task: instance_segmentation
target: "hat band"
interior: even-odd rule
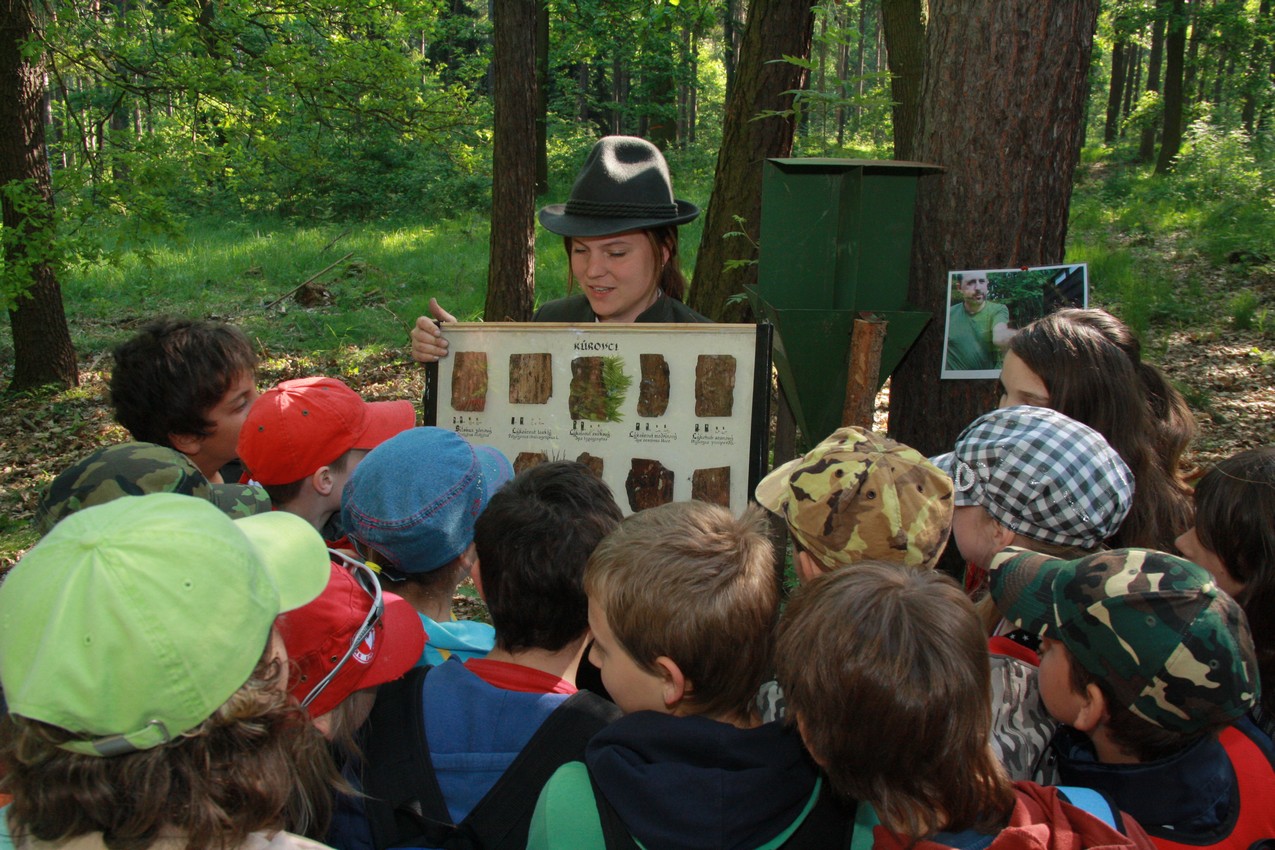
[[[570,215],[591,216],[613,218],[639,218],[643,217],[664,218],[675,218],[679,212],[676,204],[649,204],[629,202],[602,202],[583,199],[570,199],[565,206],[565,212]]]
[[[141,729],[131,733],[113,735],[91,739],[70,740],[59,745],[60,749],[79,754],[101,757],[114,757],[147,750],[170,742],[172,737],[163,721],[153,718]]]

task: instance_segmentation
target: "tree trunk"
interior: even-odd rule
[[[1202,99],[1203,91],[1198,81],[1203,80],[1203,75],[1199,73],[1200,65],[1200,48],[1207,34],[1206,22],[1210,19],[1207,7],[1212,4],[1207,0],[1197,0],[1192,4],[1191,23],[1191,31],[1189,39],[1184,74],[1184,96],[1192,104],[1197,103]]]
[[[1140,88],[1141,84],[1142,62],[1143,57],[1141,45],[1135,43],[1132,48],[1132,59],[1129,64],[1132,70],[1126,86],[1122,110],[1122,115],[1125,119],[1131,114],[1134,95]],[[1124,135],[1122,127],[1121,135]]]
[[[1164,174],[1172,170],[1181,146],[1183,134],[1184,82],[1184,61],[1186,46],[1186,31],[1188,18],[1184,0],[1173,0],[1172,11],[1168,21],[1165,47],[1166,57],[1164,92],[1163,136],[1155,173]]]
[[[756,265],[727,270],[724,261],[741,253],[740,240],[725,242],[724,233],[742,229],[756,238],[760,228],[762,164],[766,158],[791,155],[794,127],[793,117],[780,115],[757,119],[758,112],[788,110],[793,104],[790,92],[801,88],[806,74],[799,66],[781,60],[783,56],[807,57],[811,48],[814,0],[752,0],[733,89],[727,104],[711,199],[707,209],[689,303],[697,311],[716,320],[736,320],[745,315],[744,305],[727,306],[729,296],[742,292],[745,284],[756,283]],[[741,227],[733,217],[744,219]]]
[[[734,88],[736,72],[744,27],[743,22],[744,0],[726,0],[723,11],[723,63],[726,77],[725,98],[728,103]]]
[[[894,159],[899,160],[911,160],[920,105],[921,83],[924,58],[924,29],[921,0],[882,0],[882,19],[891,76],[892,110],[894,134]]]
[[[1255,22],[1256,33],[1250,55],[1249,68],[1244,82],[1241,115],[1241,120],[1246,132],[1250,137],[1254,137],[1257,126],[1257,119],[1262,106],[1262,95],[1270,83],[1269,75],[1271,46],[1271,0],[1261,0]]]
[[[65,316],[60,289],[52,266],[55,228],[50,171],[46,153],[43,117],[45,82],[41,51],[23,51],[35,33],[35,10],[30,0],[0,0],[0,188],[23,183],[35,194],[30,203],[14,204],[14,195],[6,191],[0,198],[4,268],[5,276],[1,283],[6,293],[24,289],[9,312],[14,348],[14,374],[8,392],[17,392],[51,384],[67,387],[78,385],[77,362]]]
[[[1161,71],[1163,58],[1165,25],[1173,0],[1156,0],[1156,5],[1145,90],[1149,92],[1161,93]],[[1139,162],[1150,162],[1155,154],[1155,142],[1158,128],[1157,123],[1149,124],[1142,129],[1138,158]]]
[[[962,427],[995,405],[996,389],[994,381],[939,381],[950,270],[1000,268],[1056,263],[1063,259],[1071,192],[1099,0],[1041,4],[1035,0],[932,0],[926,36],[926,67],[914,156],[946,167],[944,174],[919,181],[909,300],[935,316],[893,377],[890,422],[893,436],[929,455],[949,450]]]
[[[1104,143],[1108,146],[1114,146],[1119,136],[1121,94],[1125,83],[1125,59],[1127,48],[1127,43],[1125,37],[1120,37],[1115,42],[1112,53],[1112,67],[1104,129]]]
[[[535,128],[536,132],[536,161],[535,192],[537,197],[548,193],[547,122],[549,75],[549,57],[550,17],[546,0],[536,0],[535,70],[537,87]]]
[[[534,206],[536,187],[536,109],[537,99],[535,37],[537,18],[537,0],[495,0],[493,7],[493,94],[495,114],[492,169],[493,173],[489,276],[484,315],[487,321],[530,320],[534,304]]]

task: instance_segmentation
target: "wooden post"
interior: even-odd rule
[[[864,314],[865,318],[858,318],[854,320],[848,359],[846,391],[841,422],[842,427],[857,425],[872,430],[874,409],[883,345],[889,323],[871,314]]]

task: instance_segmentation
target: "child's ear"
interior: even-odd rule
[[[179,434],[169,433],[168,438],[169,442],[176,450],[185,455],[190,456],[198,454],[202,443],[202,437],[198,435],[188,434]]]
[[[689,683],[685,678],[679,666],[670,658],[666,656],[660,656],[654,662],[660,670],[659,674],[663,681],[663,700],[666,707],[672,712],[689,692]]]
[[[1017,534],[1012,530],[994,518],[989,516],[990,524],[990,532],[992,540],[995,545],[994,551],[998,552],[1009,546],[1013,545]]]
[[[809,582],[826,572],[823,568],[809,552],[797,548],[794,552],[794,570],[800,582],[804,584]]]
[[[789,714],[794,720],[800,736],[807,751],[818,766],[827,769],[827,761],[810,745],[803,717],[799,712],[795,712],[790,709]]]
[[[318,494],[325,497],[331,495],[334,485],[333,477],[329,466],[321,466],[309,477],[313,488]]]
[[[480,562],[478,557],[475,552],[472,562],[469,574],[475,586],[476,591],[483,600],[486,601],[485,594],[483,588],[480,567]]]
[[[1078,730],[1088,735],[1092,735],[1099,725],[1106,721],[1109,717],[1105,696],[1096,684],[1090,683],[1086,688],[1083,697],[1083,705],[1071,725]]]

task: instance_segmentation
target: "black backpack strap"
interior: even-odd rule
[[[640,847],[614,808],[609,802],[595,780],[591,771],[589,771],[589,778],[602,831],[606,850],[632,850]]]
[[[402,678],[380,686],[373,709],[361,731],[359,743],[363,753],[362,777],[365,809],[376,850],[385,850],[417,837],[449,832],[453,829],[442,793],[435,777],[424,732],[423,686],[430,667],[415,668]]]
[[[466,818],[462,826],[467,827],[479,838],[479,845],[486,848],[525,847],[531,819],[541,791],[554,772],[565,763],[583,760],[586,745],[593,735],[620,716],[620,710],[612,703],[588,691],[576,691],[550,714],[509,767]]]

